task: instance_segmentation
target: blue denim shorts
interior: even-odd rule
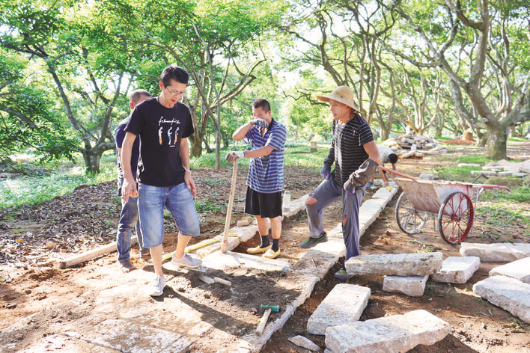
[[[163,244],[164,226],[163,219],[165,206],[170,211],[176,223],[178,229],[181,234],[187,236],[200,236],[200,231],[199,220],[192,194],[184,182],[180,184],[168,187],[160,187],[143,184],[140,183],[138,189],[138,205],[141,231],[143,235],[143,244],[144,248],[152,248]]]

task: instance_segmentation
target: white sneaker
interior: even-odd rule
[[[185,255],[183,257],[179,259],[174,256],[176,255],[173,255],[171,263],[176,266],[181,267],[195,268],[200,266],[203,262],[199,259],[194,258],[187,254],[183,254]]]
[[[162,296],[165,285],[165,280],[163,277],[156,275],[155,279],[151,285],[150,292],[150,296]]]

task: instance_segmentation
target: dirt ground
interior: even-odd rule
[[[57,304],[72,300],[88,290],[79,279],[97,279],[99,267],[118,266],[114,253],[66,270],[59,270],[56,262],[71,255],[114,240],[120,207],[113,182],[99,185],[79,187],[72,193],[37,206],[0,211],[0,331],[21,319]],[[475,296],[471,289],[473,284],[485,278],[496,263],[484,263],[467,284],[455,285],[428,282],[424,296],[417,298],[382,291],[382,276],[357,276],[347,282],[371,287],[372,296],[360,320],[405,313],[417,309],[425,309],[450,323],[454,330],[442,341],[430,347],[416,347],[412,352],[523,352],[526,347],[530,353],[530,326],[501,309]],[[259,304],[284,305],[297,295],[296,277],[266,271],[234,269],[208,274],[231,280],[238,289],[236,294],[218,283],[206,291],[194,272],[172,274],[163,297],[177,297],[199,303],[210,310],[209,315],[222,314],[221,322],[231,325],[234,317],[241,325],[230,328],[243,334],[253,329],[262,313]],[[394,216],[397,195],[361,238],[362,253],[396,253],[442,251],[445,256],[458,256],[459,247],[444,242],[430,220],[421,233],[409,237],[398,229]],[[218,172],[207,168],[193,174],[199,188],[196,200],[199,206],[202,236],[192,240],[197,242],[223,232],[231,169],[226,168]],[[300,306],[282,329],[274,334],[261,352],[308,352],[291,344],[287,338],[303,334],[324,349],[324,336],[316,336],[306,333],[307,320],[327,294],[339,282],[332,275],[339,267],[338,263],[323,281],[318,283],[310,298]],[[468,241],[489,243],[506,241],[529,242],[528,231],[530,227],[522,222],[491,225],[480,212],[475,219],[474,232]],[[304,213],[283,222],[280,259],[294,263],[306,250],[298,248],[298,243],[307,237],[307,220]],[[289,167],[286,171],[286,188],[295,199],[313,190],[321,180],[315,171],[299,167]],[[420,161],[400,161],[399,170],[415,176],[426,172],[443,163],[432,156]],[[46,336],[48,321],[61,319],[61,314],[56,318],[42,318],[34,332],[25,336],[12,338],[20,348],[32,343],[36,336]],[[337,202],[326,209],[324,214],[327,230],[335,227],[341,219],[341,205]],[[165,217],[166,233],[164,248],[166,252],[174,250],[176,230],[170,217]],[[238,186],[233,222],[245,217],[242,211],[245,187],[242,181]],[[528,144],[511,145],[509,156],[520,160],[529,153]],[[141,270],[152,271],[152,266],[140,259],[137,246],[131,250],[132,259]],[[259,243],[259,237],[255,237],[235,250],[242,252]],[[467,154],[469,150],[456,146],[449,149],[452,154]],[[529,213],[530,205],[520,204],[521,212]],[[215,341],[211,347],[203,347],[203,352],[216,351]],[[246,171],[240,168],[239,180],[246,179]],[[370,198],[373,192],[367,192],[365,199]]]

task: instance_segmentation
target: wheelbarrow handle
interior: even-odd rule
[[[475,188],[492,189],[503,189],[508,191],[511,192],[511,189],[507,186],[497,185],[479,184],[473,184],[474,189]]]
[[[382,166],[378,166],[378,168],[382,170],[398,176],[406,178],[413,180],[419,180],[421,179],[402,173],[401,173],[392,169],[387,168]]]

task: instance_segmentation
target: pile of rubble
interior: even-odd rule
[[[411,132],[395,138],[390,138],[382,144],[391,148],[396,151],[405,149],[410,150],[418,149],[425,150],[430,150],[438,147],[440,142],[428,136],[422,135],[417,135]]]

